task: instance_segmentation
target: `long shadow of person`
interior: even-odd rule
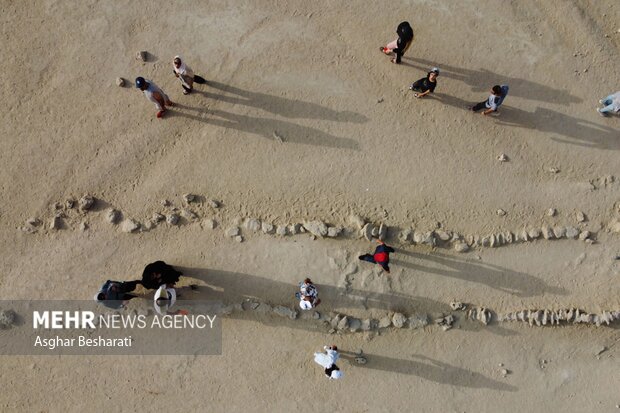
[[[338,137],[315,128],[300,125],[290,122],[274,119],[235,114],[219,110],[208,110],[204,108],[196,108],[180,104],[176,104],[178,110],[169,111],[166,116],[171,118],[181,117],[221,127],[261,136],[267,139],[285,143],[289,142],[299,144],[355,150],[359,150],[359,143],[354,139]],[[196,114],[186,113],[186,111],[198,112]]]
[[[521,297],[526,297],[549,294],[567,295],[566,289],[550,286],[538,278],[525,273],[507,269],[502,267],[486,263],[477,263],[463,260],[452,256],[439,253],[424,254],[416,253],[398,248],[397,254],[414,258],[413,262],[400,259],[393,259],[394,265],[400,265],[422,273],[435,274],[486,285],[494,289]],[[423,265],[427,262],[434,262],[437,266]]]
[[[330,121],[358,123],[363,123],[368,121],[367,117],[356,112],[348,111],[338,111],[316,104],[295,99],[291,99],[242,89],[215,81],[211,81],[207,84],[209,88],[217,89],[220,93],[215,93],[199,91],[197,92],[208,98],[236,105],[242,105],[257,108],[286,118],[309,119],[318,119]]]
[[[481,374],[420,355],[412,355],[421,361],[403,359],[399,359],[363,353],[367,360],[367,364],[357,364],[354,360],[359,354],[340,350],[339,352],[342,358],[347,359],[355,368],[387,371],[393,373],[413,375],[432,382],[459,387],[476,388],[483,388],[500,391],[508,391],[513,392],[519,389],[514,386],[491,379]]]
[[[439,62],[435,62],[418,58],[405,58],[406,64],[421,70],[427,71],[432,67],[436,66],[440,68],[442,77],[447,77],[461,81],[470,86],[472,91],[477,92],[486,92],[495,84],[508,84],[510,88],[509,96],[517,96],[522,98],[544,102],[559,104],[567,106],[573,103],[579,103],[583,101],[581,98],[571,95],[568,91],[554,88],[543,84],[524,79],[506,76],[492,72],[486,69],[481,69],[477,70],[462,68]]]

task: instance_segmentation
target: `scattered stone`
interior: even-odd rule
[[[397,328],[402,328],[405,324],[407,320],[407,318],[401,313],[395,313],[392,318],[392,324]]]
[[[378,327],[381,328],[389,328],[392,322],[391,318],[389,316],[385,316],[379,320]]]
[[[365,239],[369,240],[367,241],[372,241],[373,237],[372,235],[373,225],[370,223],[366,223],[368,224],[365,224],[361,231],[361,232]]]
[[[287,227],[282,225],[278,225],[276,229],[276,234],[281,236],[285,236],[287,233]]]
[[[352,332],[356,332],[360,330],[361,326],[361,322],[359,319],[355,318],[351,318],[350,320],[349,318],[349,324],[348,326],[350,331]]]
[[[509,159],[507,155],[505,154],[500,154],[497,158],[497,160],[501,162],[505,162],[509,161]]]
[[[435,324],[439,325],[444,331],[446,331],[452,328],[452,325],[454,321],[454,317],[451,315],[447,315],[447,316],[439,318],[435,320]]]
[[[570,226],[565,228],[565,236],[570,239],[575,239],[579,236],[580,232],[577,228]]]
[[[118,77],[116,80],[116,85],[119,87],[124,87],[125,85],[125,81],[122,77]]]
[[[385,224],[381,223],[378,230],[378,239],[383,241],[384,240],[385,240],[387,236],[387,232],[388,228]]]
[[[490,245],[488,245],[492,248],[498,247],[500,244],[499,239],[494,235],[496,234],[492,234],[489,236],[490,240]]]
[[[428,325],[428,318],[427,314],[415,314],[410,317],[409,318],[409,327],[412,329],[417,329],[422,328]]]
[[[153,214],[151,218],[151,222],[156,223],[158,223],[163,221],[167,218],[164,215],[156,212],[156,213]]]
[[[82,223],[81,221],[80,227],[79,227],[81,231],[85,231],[89,228],[88,224],[84,221]]]
[[[405,229],[401,231],[398,236],[400,242],[403,243],[408,243],[411,239],[412,234],[412,230],[410,229]]]
[[[434,236],[434,231],[428,231],[424,233],[420,233],[416,232],[414,232],[414,240],[416,240],[416,243],[421,244],[425,244],[434,247],[436,244],[436,240]]]
[[[331,318],[330,323],[331,327],[335,329],[338,325],[340,321],[342,318],[342,316],[338,314],[336,314]]]
[[[302,226],[312,234],[318,237],[323,237],[327,235],[327,228],[326,224],[321,221],[316,221],[305,222]]]
[[[456,311],[462,311],[466,310],[466,306],[465,304],[461,302],[455,301],[456,302],[451,302],[450,305],[451,308]]]
[[[49,228],[53,230],[59,230],[62,226],[62,219],[58,216],[56,216],[52,218],[50,222]]]
[[[85,212],[89,210],[93,207],[95,203],[95,199],[92,196],[88,195],[84,195],[79,199],[78,203],[80,211]]]
[[[502,369],[501,372],[504,377],[506,377],[510,372],[510,371],[506,369]]]
[[[190,203],[195,201],[196,200],[196,196],[193,194],[187,193],[182,196],[184,201],[189,204]]]
[[[546,213],[548,216],[552,217],[556,215],[557,214],[557,210],[554,208],[549,208]]]
[[[185,208],[181,210],[181,215],[189,221],[194,221],[198,219],[198,217],[196,213],[186,208]]]
[[[242,306],[243,311],[248,311],[257,309],[259,307],[260,303],[251,301],[245,301],[241,304]]]
[[[239,243],[243,242],[244,239],[243,238],[241,235],[238,235],[234,237],[234,240]]]
[[[169,200],[165,199],[164,199],[160,201],[160,204],[164,207],[169,207],[171,204]]]
[[[0,328],[5,329],[10,328],[16,321],[16,313],[12,310],[0,310]]]
[[[126,219],[122,222],[121,226],[121,230],[126,233],[132,233],[138,230],[140,226],[137,222],[132,219]]]
[[[560,171],[560,169],[556,167],[550,167],[549,169],[548,167],[548,172],[555,174],[559,173]]]
[[[504,216],[506,215],[506,211],[502,209],[498,209],[496,212],[498,216]]]
[[[338,227],[329,227],[327,232],[327,236],[333,238],[339,237],[338,236],[342,232],[342,228]]]
[[[115,225],[116,224],[120,221],[121,217],[121,212],[115,209],[112,208],[107,210],[106,215],[106,220],[110,223]]]
[[[365,319],[361,321],[360,329],[363,331],[370,331],[372,327],[372,320],[368,319]]]
[[[365,223],[365,222],[360,216],[353,214],[348,217],[348,222],[353,225],[357,227],[357,229],[361,230],[364,227]]]
[[[477,319],[484,324],[487,325],[491,319],[491,315],[490,311],[485,308],[478,308],[477,311]]]
[[[275,306],[273,310],[275,314],[276,314],[282,317],[286,317],[292,319],[296,319],[297,317],[297,311],[283,306]]]
[[[240,233],[240,229],[237,227],[231,227],[226,231],[226,235],[230,237],[235,237],[239,235]]]
[[[142,62],[146,62],[147,61],[148,53],[147,51],[139,51],[137,52],[136,53],[136,59],[142,61]]]
[[[257,219],[253,218],[247,218],[244,223],[244,227],[248,230],[255,232],[261,230],[261,221]]]
[[[41,223],[41,222],[38,218],[32,217],[31,217],[27,219],[26,222],[27,225],[35,227],[40,225]]]
[[[529,238],[533,239],[537,239],[540,237],[541,233],[541,231],[540,230],[536,228],[533,228],[529,230],[528,233]]]
[[[176,225],[178,224],[180,219],[179,215],[175,213],[172,213],[166,216],[166,222],[171,225]]]
[[[554,238],[554,234],[552,230],[549,226],[546,225],[541,228],[541,231],[544,239],[548,240]]]
[[[75,200],[71,199],[67,199],[69,200],[66,200],[65,205],[67,209],[73,209],[75,205]]]
[[[578,211],[576,215],[577,222],[580,223],[587,221],[587,217],[586,216],[582,211]]]
[[[339,330],[344,330],[348,327],[349,323],[349,320],[347,316],[343,316],[338,323],[337,328]]]
[[[270,234],[274,233],[274,228],[273,224],[269,223],[263,221],[261,225],[261,228],[264,234]]]
[[[310,238],[312,241],[316,240],[317,237],[316,236],[311,234],[310,237]]]
[[[558,226],[553,228],[553,233],[556,238],[560,239],[565,237],[566,235],[566,227],[560,226]]]
[[[209,206],[215,209],[216,209],[220,208],[221,204],[218,201],[214,200],[209,200],[207,203]]]
[[[217,222],[213,219],[204,219],[201,224],[201,227],[207,229],[215,229],[217,225]]]
[[[445,242],[449,241],[452,237],[452,233],[451,232],[440,229],[436,229],[438,230],[434,230],[434,233],[437,238],[442,241]]]
[[[579,235],[579,239],[583,241],[590,239],[591,235],[590,231],[585,230],[587,231],[582,231]]]
[[[454,244],[454,248],[456,252],[463,253],[467,252],[469,249],[470,248],[468,244],[464,242],[457,242]]]

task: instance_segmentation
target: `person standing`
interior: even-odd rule
[[[484,115],[488,115],[492,113],[497,111],[499,107],[503,102],[508,92],[508,85],[499,86],[501,85],[494,85],[491,90],[491,94],[487,100],[479,103],[471,107],[471,111],[476,112],[482,109],[486,109],[481,113]]]
[[[427,77],[418,80],[411,85],[409,89],[418,93],[413,94],[417,98],[421,98],[429,94],[434,92],[437,84],[437,78],[439,75],[439,68],[435,67],[428,72]]]
[[[151,81],[147,81],[142,77],[137,77],[135,80],[135,86],[143,92],[147,99],[154,103],[158,110],[157,114],[157,118],[162,118],[165,112],[167,106],[171,107],[175,105],[173,103],[169,98],[158,86]]]
[[[393,53],[396,55],[391,60],[392,63],[399,64],[401,63],[401,59],[404,54],[408,49],[413,41],[414,35],[413,30],[408,21],[404,21],[399,24],[396,31],[398,38],[384,46],[379,49],[385,54],[390,55]]]
[[[302,310],[309,310],[319,305],[321,301],[318,297],[318,290],[309,278],[306,278],[303,283],[300,283],[300,292],[296,293],[296,297],[300,300],[299,305]]]
[[[605,107],[601,108],[597,108],[597,112],[602,116],[608,116],[609,113],[613,111],[613,112],[620,113],[620,91],[617,92],[604,98],[598,102]]]
[[[173,69],[175,76],[179,79],[184,90],[182,93],[186,95],[192,92],[193,88],[194,78],[194,73],[190,67],[177,55],[173,60]]]
[[[387,273],[390,273],[389,264],[389,254],[395,252],[393,248],[387,245],[381,240],[376,240],[380,245],[376,247],[374,254],[365,254],[358,257],[360,260],[367,261],[373,263],[379,264]]]
[[[343,375],[339,368],[335,363],[339,359],[339,355],[338,351],[337,346],[332,345],[332,346],[324,346],[325,353],[319,352],[314,352],[314,361],[322,367],[324,368],[324,374],[330,379],[340,379]]]

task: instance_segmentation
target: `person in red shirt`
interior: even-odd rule
[[[374,254],[365,254],[358,257],[360,260],[367,261],[373,263],[379,264],[387,273],[390,273],[389,264],[389,254],[395,252],[393,248],[387,245],[381,240],[376,240],[380,245],[376,247]]]

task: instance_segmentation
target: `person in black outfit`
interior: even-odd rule
[[[177,282],[178,282],[182,272],[176,270],[171,266],[162,261],[157,261],[147,265],[143,272],[141,283],[146,289],[157,289],[162,285],[167,285],[171,287]]]
[[[389,264],[389,254],[396,251],[391,247],[386,245],[383,241],[377,240],[380,245],[376,247],[374,254],[365,254],[358,257],[360,260],[367,261],[373,263],[379,264],[387,273],[390,273]]]
[[[439,75],[439,69],[435,67],[428,72],[427,77],[418,80],[411,85],[409,89],[418,92],[413,95],[417,98],[421,98],[429,94],[434,92],[437,84],[437,80],[436,80]]]
[[[398,64],[401,64],[401,59],[404,54],[412,43],[414,36],[413,30],[408,21],[404,21],[399,24],[396,31],[398,38],[385,46],[380,48],[383,53],[389,55],[393,53],[395,54],[395,57],[391,59],[391,62]]]

